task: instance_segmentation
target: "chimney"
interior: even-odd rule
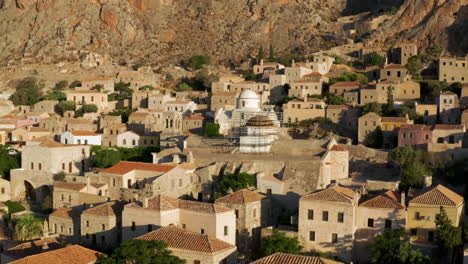
[[[400,198],[400,202],[403,207],[405,207],[405,197],[406,199],[405,195],[406,196],[405,192],[402,192],[400,196],[402,196]]]
[[[359,195],[358,191],[354,190],[354,199],[356,203],[359,201]]]
[[[148,198],[144,198],[143,201],[143,208],[147,208],[148,206]]]
[[[264,60],[262,58],[260,61],[260,65],[264,65]]]
[[[48,250],[49,248],[48,244],[46,243],[45,242],[42,246],[43,251],[44,250]]]
[[[187,156],[187,161],[185,162],[190,163],[194,163],[194,159],[192,151],[189,151],[188,155]]]
[[[152,164],[153,163],[154,164],[158,164],[159,162],[159,158],[157,157],[157,153],[153,152],[151,153],[153,158]]]
[[[294,67],[295,67],[295,60],[293,58],[292,61],[291,66]]]

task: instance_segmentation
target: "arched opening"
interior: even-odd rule
[[[36,195],[35,190],[31,183],[27,182],[29,181],[24,181],[25,192],[25,196],[26,200],[31,201],[35,201],[36,199]]]

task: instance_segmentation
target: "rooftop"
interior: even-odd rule
[[[250,203],[260,201],[267,198],[266,196],[256,193],[246,189],[243,189],[236,192],[217,199],[216,200],[215,202],[218,203],[241,204],[243,204]]]
[[[59,264],[86,264],[95,263],[101,253],[78,245],[71,245],[64,248],[53,250],[46,252],[26,257],[9,263],[14,264],[46,264],[50,263]]]
[[[235,246],[230,244],[211,236],[194,232],[187,231],[173,226],[169,226],[167,227],[163,227],[157,230],[136,238],[140,240],[150,240],[148,241],[160,240],[168,244],[168,247],[171,248],[196,252],[201,253],[216,254],[216,253],[235,248]]]
[[[256,260],[250,264],[342,264],[344,263],[323,258],[316,256],[311,256],[297,255],[278,252],[266,257]]]
[[[52,216],[67,219],[71,220],[77,215],[76,212],[74,212],[72,208],[59,208],[49,215]]]
[[[409,201],[410,204],[423,204],[427,205],[448,206],[457,206],[463,203],[464,199],[463,197],[442,185],[439,184],[435,187],[431,189],[416,197]]]
[[[73,130],[75,131],[71,131],[71,134],[75,136],[97,136],[99,135],[95,133],[90,131],[83,131]]]
[[[109,202],[90,208],[84,211],[83,214],[89,214],[97,216],[116,216],[116,213],[114,209],[115,203],[116,202]]]
[[[86,187],[86,185],[85,183],[71,182],[62,182],[58,181],[60,182],[55,182],[53,186],[54,189],[64,189],[74,191],[79,191]]]
[[[52,238],[48,238],[46,239],[36,240],[28,242],[23,243],[10,248],[4,251],[3,253],[17,260],[23,258],[33,255],[52,250],[62,248],[62,246],[56,239]]]
[[[361,86],[361,84],[357,82],[338,82],[332,85],[330,85],[334,87],[349,86]]]
[[[100,172],[107,173],[123,175],[131,171],[136,170],[149,171],[160,172],[164,173],[168,172],[176,167],[176,165],[168,165],[158,164],[146,163],[138,162],[120,161],[120,162],[113,166],[109,168],[103,170]]]
[[[398,200],[399,200],[400,194],[395,192],[396,191],[388,191],[384,193],[368,199],[362,202],[361,202],[359,206],[364,207],[375,208],[396,209],[404,209],[404,206],[401,205]]]
[[[385,69],[399,69],[406,68],[403,65],[399,64],[387,64],[389,65],[385,65],[384,68]]]
[[[301,200],[316,200],[336,202],[340,202],[351,203],[354,198],[355,192],[354,190],[337,185],[334,186],[326,189],[316,191],[310,194],[306,195],[301,198]]]

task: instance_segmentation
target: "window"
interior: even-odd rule
[[[272,190],[273,189],[269,188],[267,190],[267,195],[271,195],[272,194]]]
[[[310,231],[309,234],[309,241],[315,241],[315,232],[314,231]]]
[[[200,233],[203,234],[205,233],[205,231],[202,227],[202,229],[200,229]]]
[[[61,194],[61,201],[64,201],[64,194]]]
[[[256,208],[254,208],[253,211],[253,217],[255,218],[257,214],[256,212],[257,212]]]
[[[152,230],[152,226],[153,225],[149,224],[147,226],[147,232],[151,232]]]
[[[199,260],[194,260],[193,264],[201,264],[201,261]]]
[[[415,219],[418,220],[419,220],[421,216],[420,217],[420,212],[416,212],[415,215]]]
[[[186,229],[186,224],[182,224],[182,229]]]
[[[429,231],[428,234],[428,240],[429,242],[433,242],[434,240],[434,232],[433,231]]]
[[[416,236],[417,234],[417,229],[411,229],[410,232],[411,237],[412,236]]]
[[[323,211],[322,218],[323,221],[328,221],[328,211]]]
[[[313,220],[314,216],[314,211],[309,209],[308,212],[308,220]]]
[[[334,243],[337,243],[338,241],[338,235],[335,233],[333,233],[332,236],[332,241],[330,242]]]
[[[338,215],[338,221],[339,223],[343,223],[344,221],[344,213],[343,212],[339,212]]]
[[[102,224],[102,228],[103,232],[105,229],[106,231],[105,224]]]
[[[367,223],[368,227],[369,227],[373,228],[374,226],[374,219],[370,218],[368,218],[368,225]]]
[[[392,220],[387,219],[386,221],[385,219],[385,229],[391,229],[392,225]]]
[[[89,227],[89,221],[86,221],[86,227]]]
[[[105,242],[105,236],[101,236],[101,243],[104,244]]]
[[[69,234],[72,234],[72,228],[69,228],[68,231]]]
[[[63,233],[64,227],[62,226],[60,226],[60,232]]]
[[[72,196],[70,194],[68,197],[68,201],[71,202],[72,200]]]
[[[228,234],[228,226],[224,226],[224,236],[227,236]]]
[[[237,208],[235,211],[236,219],[238,219],[239,215],[239,211]]]

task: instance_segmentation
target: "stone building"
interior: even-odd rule
[[[404,82],[410,79],[410,75],[409,75],[407,70],[403,65],[399,64],[386,64],[380,71],[380,76],[381,80],[399,81]]]
[[[46,112],[47,113],[52,114],[57,112],[57,108],[59,101],[55,100],[44,100],[37,103],[33,106],[34,111],[42,112]]]
[[[236,105],[236,100],[238,95],[237,93],[225,92],[216,92],[218,93],[214,93],[211,97],[210,104],[210,110],[211,112],[215,112],[219,109],[223,109],[229,111],[231,111],[235,109]]]
[[[399,130],[398,135],[398,146],[411,146],[416,149],[420,149],[427,150],[429,145],[432,141],[433,127],[429,125],[415,124],[411,124],[407,125],[402,125]]]
[[[102,146],[109,147],[121,147],[125,148],[148,147],[157,147],[159,144],[159,138],[156,133],[140,134],[133,131],[126,131],[121,127],[117,127],[108,131],[115,134],[102,134]]]
[[[317,72],[312,72],[312,73],[304,75],[302,79],[303,80],[305,80],[315,82],[328,83],[330,78],[325,75]]]
[[[150,113],[148,112],[134,112],[132,113],[131,113],[128,119],[128,129],[137,132],[141,134],[152,132],[152,127],[154,123],[156,123],[155,117]]]
[[[164,111],[171,111],[180,112],[183,114],[189,114],[195,112],[197,109],[197,104],[196,104],[192,101],[184,100],[178,99],[180,100],[176,100],[167,102],[165,107]]]
[[[164,111],[165,107],[166,107],[166,103],[175,99],[170,96],[170,94],[150,94],[148,98],[148,109],[155,110]]]
[[[53,135],[57,135],[61,134],[66,131],[66,125],[67,125],[65,120],[59,116],[54,116],[45,119],[41,119],[39,122],[39,127],[44,128],[50,131]]]
[[[346,91],[348,92],[344,92],[343,95],[344,98],[347,103],[355,105],[359,104],[359,98],[360,92],[358,91]]]
[[[373,88],[369,88],[367,89],[361,89],[360,92],[360,104],[363,105],[368,104],[366,103],[371,103],[375,102],[381,104],[386,104],[388,100],[388,96],[387,91]]]
[[[106,248],[118,246],[120,242],[121,210],[120,205],[115,202],[109,202],[93,207],[83,211],[80,218],[80,224],[81,242],[86,245],[102,248]]]
[[[81,234],[80,233],[80,210],[74,210],[71,208],[59,208],[49,215],[48,223],[49,225],[49,235],[58,235],[59,239],[67,243],[79,243]]]
[[[81,86],[83,90],[90,90],[94,87],[98,85],[100,85],[103,87],[102,92],[106,92],[110,94],[114,92],[114,80],[113,78],[101,77],[96,77],[98,78],[93,78],[85,79],[81,81]]]
[[[415,109],[417,114],[422,116],[425,124],[432,125],[437,123],[438,105],[436,104],[421,104],[415,103]]]
[[[291,97],[304,98],[313,95],[321,95],[322,93],[322,83],[318,81],[300,80],[290,84],[290,88],[288,92],[288,96]]]
[[[168,249],[176,256],[184,260],[188,263],[201,264],[236,264],[236,246],[218,239],[210,235],[188,231],[178,227],[170,226],[168,227],[164,227],[139,237],[135,239],[154,241],[156,240],[165,242],[168,246]]]
[[[283,104],[283,118],[285,123],[295,123],[303,121],[309,121],[315,119],[319,117],[325,117],[325,109],[326,105],[324,101],[316,98],[309,98],[305,97],[304,99],[296,99],[292,100],[285,104]]]
[[[53,192],[52,196],[53,200],[53,208],[75,208],[80,207],[85,204],[95,204],[104,202],[107,200],[108,192],[108,185],[104,183],[90,183],[88,177],[87,179],[88,181],[84,183],[80,182],[66,182],[56,181],[53,186]]]
[[[162,227],[173,225],[192,232],[196,232],[202,234],[206,234],[233,245],[236,241],[236,220],[234,210],[228,208],[220,205],[172,198],[164,195],[157,195],[150,198],[144,198],[142,202],[134,202],[125,206],[122,215],[122,237],[124,241],[140,236]]]
[[[107,115],[102,115],[104,116],[99,116],[99,129],[101,132],[105,129],[104,128],[117,124],[121,124],[122,123],[122,119],[120,115],[115,116]]]
[[[62,134],[60,138],[60,142],[63,144],[86,145],[96,145],[100,146],[101,144],[101,135],[90,131],[78,131],[74,130],[76,131],[68,131]]]
[[[149,99],[150,97],[158,94],[158,92],[153,90],[153,91],[146,90],[142,90],[140,91],[136,91],[132,93],[131,106],[132,109],[147,108],[149,108]]]
[[[258,75],[263,73],[266,70],[272,70],[277,71],[281,70],[285,68],[285,66],[279,63],[275,62],[266,62],[266,63],[262,60],[261,59],[260,63],[253,66],[253,72]]]
[[[468,83],[468,56],[464,58],[455,58],[441,57],[439,60],[439,65],[438,69],[439,75],[439,81],[445,81],[450,83],[455,82]]]
[[[313,72],[313,70],[309,68],[301,66],[294,66],[292,67],[286,67],[284,71],[285,78],[285,83],[287,83],[289,84],[297,81],[303,78],[303,76],[304,76]]]
[[[432,141],[429,147],[428,151],[433,152],[442,152],[451,149],[461,148],[462,147],[464,135],[466,131],[465,127],[462,125],[442,125],[438,124],[434,125],[432,135]]]
[[[367,138],[369,134],[373,133],[377,127],[382,125],[381,123],[381,119],[382,119],[378,114],[372,112],[360,117],[358,120],[358,142],[361,143],[365,143]]]
[[[357,133],[358,129],[358,120],[361,112],[360,108],[355,106],[349,105],[327,105],[326,112],[326,117],[334,123],[339,125],[344,128],[350,131]]]
[[[339,182],[339,180],[345,179],[349,178],[349,151],[343,147],[338,144],[333,138],[328,144],[326,152],[322,155],[321,160],[320,170],[321,180],[318,185],[319,188],[324,188],[332,183]]]
[[[22,127],[24,128],[19,128],[12,131],[11,132],[11,140],[14,141],[29,141],[45,137],[50,137],[51,135],[50,131],[47,129],[39,127]]]
[[[63,132],[68,131],[96,131],[97,129],[97,124],[94,123],[94,121],[82,119],[70,118],[62,118],[62,120],[65,124]]]
[[[435,234],[435,219],[436,215],[440,214],[440,208],[443,207],[452,223],[457,228],[460,224],[461,218],[463,213],[464,203],[463,197],[442,185],[438,185],[427,190],[424,190],[422,194],[418,195],[409,201],[407,212],[408,216],[407,218],[406,229],[409,230],[411,242],[421,245],[434,242]]]
[[[418,49],[416,44],[414,43],[405,43],[400,45],[395,49],[394,50],[394,59],[395,63],[403,65],[406,65],[410,57],[415,56],[418,54]]]
[[[141,68],[137,71],[121,71],[118,73],[116,78],[119,82],[128,83],[130,88],[135,91],[144,86],[149,86],[156,87],[160,86],[161,80],[160,75],[152,73],[152,70],[145,72],[143,68]]]
[[[381,125],[383,136],[383,144],[385,148],[389,148],[396,147],[398,144],[398,132],[399,128],[403,125],[412,124],[414,123],[413,120],[409,120],[408,116],[404,116],[406,117],[382,117],[381,120]]]
[[[376,89],[383,91],[391,91],[393,96],[394,101],[399,101],[416,100],[420,99],[420,84],[411,80],[404,81],[404,82],[392,80],[387,80],[380,82],[376,83]],[[384,96],[387,97],[387,92]]]
[[[329,90],[330,94],[339,95],[344,95],[345,92],[357,91],[360,89],[361,85],[360,83],[356,82],[338,82],[338,83],[331,85],[330,84]]]
[[[461,113],[460,106],[457,94],[454,93],[449,91],[440,94],[439,99],[439,119],[441,123],[446,124],[460,124]]]
[[[108,112],[114,110],[109,108],[108,101],[108,96],[106,93],[100,92],[96,90],[76,90],[74,91],[66,91],[67,101],[74,101],[77,106],[85,104],[93,104],[97,106],[99,112]]]
[[[182,130],[189,133],[196,134],[202,134],[203,132],[205,118],[200,114],[191,114],[183,117]]]
[[[272,213],[271,202],[269,198],[263,195],[245,189],[243,189],[215,200],[216,204],[232,209],[235,213],[236,221],[235,225],[236,233],[236,245],[241,253],[248,255],[256,254],[256,250],[260,247],[260,233],[261,228],[271,224]]]
[[[333,256],[337,256],[348,263],[352,258],[352,249],[357,223],[357,214],[359,195],[355,190],[336,185],[326,189],[316,191],[302,197],[299,202],[299,229],[298,234],[300,242],[306,251],[315,250],[328,253]]]
[[[28,260],[32,257],[40,255],[47,252],[63,248],[63,247],[56,239],[52,238],[47,238],[43,239],[37,239],[19,244],[11,247],[5,250],[1,254],[1,264],[10,263],[14,263],[29,264]]]

